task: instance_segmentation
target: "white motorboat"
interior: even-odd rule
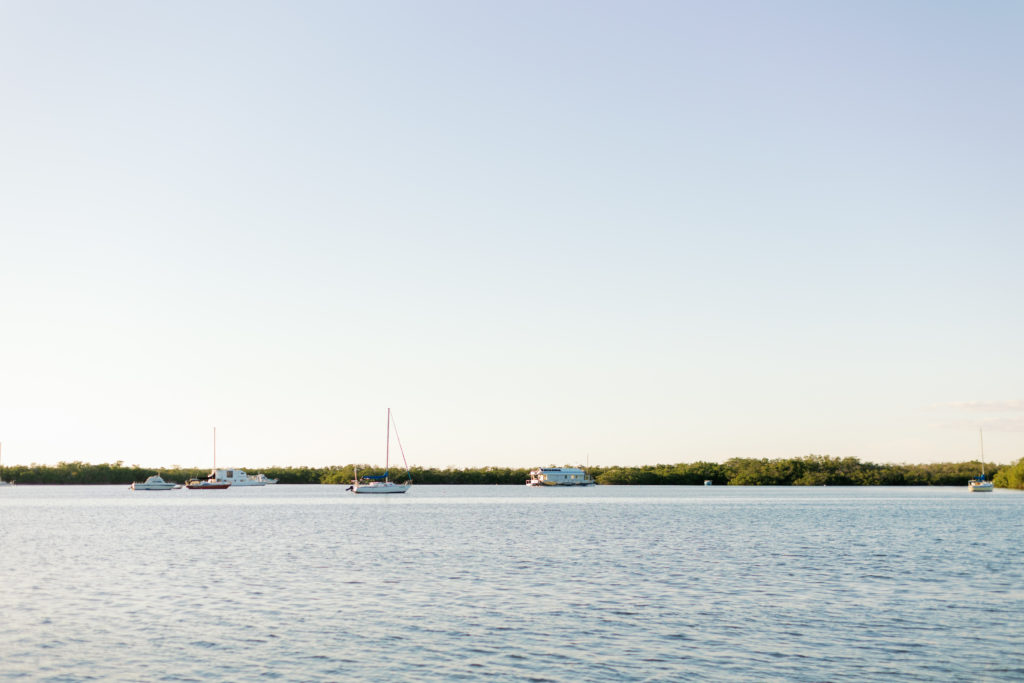
[[[253,481],[259,482],[263,485],[270,485],[277,484],[279,480],[276,478],[270,478],[261,473],[256,475],[253,479]]]
[[[389,407],[387,414],[387,433],[385,470],[384,474],[360,477],[358,475],[358,469],[354,467],[354,477],[352,485],[346,489],[356,494],[398,494],[407,492],[411,488],[412,482],[411,475],[398,434],[397,425],[395,425],[396,441],[399,447],[407,473],[407,482],[402,484],[389,481],[389,467],[390,433],[394,421]]]
[[[541,467],[529,472],[530,478],[526,483],[527,486],[536,487],[567,486],[592,486],[596,484],[595,480],[591,479],[583,469],[570,467]]]
[[[969,492],[992,492],[994,488],[993,481],[986,480],[982,430],[979,428],[979,435],[981,454],[981,458],[982,472],[979,477],[969,480],[968,485]]]
[[[154,475],[147,478],[145,482],[141,483],[135,482],[129,487],[133,490],[143,490],[147,491],[160,490],[169,490],[181,488],[181,485],[165,481],[158,475]]]

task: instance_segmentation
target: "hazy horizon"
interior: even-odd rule
[[[1024,457],[1024,320],[1018,311],[1024,286],[1024,143],[1018,129],[1024,117],[1024,5],[1016,3],[517,2],[79,3],[59,1],[0,5],[0,121],[0,440],[4,465],[80,461],[209,467],[213,426],[218,427],[217,462],[246,468],[384,462],[385,410],[392,407],[410,464],[425,467],[537,466],[554,462],[605,466],[829,455],[879,463],[959,462],[979,458],[982,427],[987,462],[1007,464]]]

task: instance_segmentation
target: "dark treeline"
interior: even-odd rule
[[[690,464],[658,465],[628,468],[610,468],[595,478],[602,484],[699,484],[708,479],[717,485],[795,485],[799,486],[890,485],[966,485],[967,481],[981,472],[981,463],[977,461],[915,465],[897,464],[877,464],[862,462],[855,458],[840,458],[824,455],[811,455],[799,458],[779,459],[734,458],[722,463],[699,462]],[[989,467],[989,474],[994,473],[998,467]]]
[[[960,486],[981,472],[979,461],[914,465],[865,463],[855,458],[838,458],[825,455],[810,455],[805,457],[786,459],[733,458],[723,463],[702,462],[625,467],[591,467],[588,471],[600,485],[699,485],[709,479],[716,485],[943,485]],[[87,484],[128,485],[157,473],[166,480],[181,483],[191,478],[205,478],[210,470],[189,468],[147,468],[119,463],[97,465],[79,462],[62,462],[55,466],[5,466],[0,477],[21,484]],[[530,468],[485,467],[462,469],[412,468],[412,481],[422,484],[524,484]],[[259,471],[283,484],[347,484],[352,480],[354,465],[319,467],[271,467],[246,470],[252,476]],[[986,471],[998,487],[1024,489],[1024,463],[1023,459],[1014,465],[1001,467],[990,465]],[[360,474],[382,474],[383,468],[358,465]],[[405,471],[391,469],[391,479],[399,481],[405,479]]]

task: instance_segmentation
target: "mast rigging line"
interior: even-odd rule
[[[403,458],[403,463],[405,466],[408,474],[409,469],[399,435],[397,424],[393,416],[393,412],[389,410],[389,414],[390,422],[394,427],[395,432],[396,436],[396,441],[399,447],[401,454]]]

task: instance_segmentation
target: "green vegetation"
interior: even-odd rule
[[[992,478],[995,486],[1001,488],[1024,489],[1024,457],[1016,463],[1016,464],[998,469]]]
[[[837,458],[825,455],[810,455],[805,457],[788,459],[775,459],[733,458],[722,464],[700,462],[691,464],[657,465],[632,468],[611,468],[595,477],[600,484],[699,484],[709,479],[715,484],[744,485],[964,485],[982,469],[979,461],[920,465],[881,465],[862,462],[855,458]]]
[[[733,458],[722,464],[706,462],[652,465],[637,467],[592,467],[588,471],[600,485],[699,485],[709,479],[716,485],[963,485],[982,470],[979,461],[917,465],[881,465],[862,462],[855,458],[838,458],[825,455],[809,455],[801,458],[775,459]],[[166,480],[181,483],[190,478],[205,478],[209,470],[177,467],[157,469],[127,466],[120,461],[112,464],[91,464],[79,462],[62,462],[55,466],[4,466],[4,478],[19,484],[127,484],[144,481],[149,475],[158,474]],[[412,468],[412,480],[421,484],[523,484],[528,477],[529,468],[484,467],[460,469]],[[261,472],[286,484],[347,484],[353,479],[353,465],[321,467],[274,467],[246,470],[251,475]],[[1024,459],[1012,466],[989,466],[988,471],[997,487],[1024,489],[1024,463]],[[383,468],[359,465],[360,474],[383,474]],[[404,480],[404,470],[391,468],[393,480]]]

